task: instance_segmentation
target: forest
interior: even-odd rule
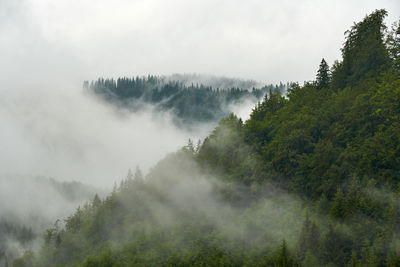
[[[388,13],[382,9],[372,13],[346,31],[346,39],[341,49],[342,59],[334,62],[331,68],[323,58],[317,70],[315,80],[303,84],[291,83],[285,92],[268,88],[264,97],[253,109],[249,119],[244,122],[233,113],[221,119],[210,135],[196,145],[192,140],[184,147],[160,160],[145,176],[139,168],[129,173],[106,198],[96,196],[63,221],[57,221],[43,235],[43,244],[37,252],[27,250],[23,256],[13,262],[13,266],[297,266],[400,266],[400,24],[396,23],[388,27],[383,22]],[[263,91],[233,89],[225,91],[196,85],[187,86],[174,82],[163,83],[156,77],[150,76],[146,78],[99,79],[95,82],[85,82],[84,87],[107,99],[127,104],[133,99],[141,98],[167,109],[175,108],[179,118],[197,121],[206,120],[222,112],[216,103],[234,100],[253,94],[260,97]]]
[[[286,89],[286,84],[272,85],[273,84],[266,85],[256,88],[257,83],[250,81],[244,81],[226,78],[206,77],[203,80],[201,76],[187,75],[173,75],[170,77],[161,77],[148,75],[147,77],[119,78],[115,80],[112,78],[108,79],[100,78],[95,81],[85,81],[83,85],[84,89],[105,101],[134,112],[139,111],[143,108],[143,104],[148,104],[155,105],[158,112],[171,111],[174,116],[174,122],[180,126],[189,126],[207,122],[217,122],[222,118],[230,114],[230,105],[234,105],[249,99],[255,102],[262,99],[265,94],[271,90],[284,93]],[[188,79],[199,80],[204,83],[190,83]],[[221,87],[213,87],[212,85]]]
[[[79,182],[61,182],[52,178],[40,177],[20,177],[12,176],[6,177],[2,176],[0,183],[1,192],[0,197],[0,266],[12,266],[13,259],[18,258],[23,251],[31,249],[41,243],[42,239],[42,233],[57,220],[66,214],[73,212],[76,206],[83,202],[87,202],[97,193],[101,196],[105,195],[104,191],[98,188],[86,185]],[[14,190],[18,189],[18,201],[9,201],[15,198]]]

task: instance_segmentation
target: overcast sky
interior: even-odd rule
[[[340,48],[344,40],[344,31],[375,9],[384,8],[390,13],[387,22],[391,23],[400,17],[400,0],[365,0],[361,1],[347,0],[306,0],[302,1],[286,0],[273,1],[261,0],[195,0],[64,0],[0,0],[0,25],[1,71],[8,79],[21,71],[32,72],[26,78],[46,72],[58,80],[62,76],[77,83],[84,79],[94,79],[100,76],[108,76],[185,73],[201,73],[253,79],[268,82],[312,80],[321,58],[325,57],[329,64],[340,57]]]

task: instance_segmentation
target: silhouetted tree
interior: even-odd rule
[[[322,59],[321,63],[320,63],[318,71],[316,77],[316,85],[318,89],[327,88],[329,87],[330,81],[330,72],[329,67],[325,59]]]

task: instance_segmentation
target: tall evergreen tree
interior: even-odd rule
[[[98,195],[96,193],[92,201],[92,207],[94,211],[97,211],[101,206],[102,202]]]
[[[329,87],[330,81],[330,72],[329,67],[327,63],[324,58],[323,58],[319,66],[319,68],[316,77],[316,85],[318,89],[327,88]]]
[[[275,264],[274,266],[279,267],[287,267],[294,266],[294,264],[292,260],[289,255],[289,251],[288,250],[286,241],[283,239],[282,243],[279,250],[278,255],[276,259]]]
[[[332,79],[333,85],[342,88],[349,85],[355,85],[358,81],[364,77],[373,77],[385,70],[390,66],[390,58],[384,42],[383,33],[386,28],[383,21],[387,14],[386,10],[382,9],[375,11],[371,14],[365,17],[364,20],[358,23],[354,24],[350,30],[346,32],[346,41],[342,50],[343,61],[339,63],[335,64],[332,74]]]
[[[319,252],[321,260],[326,264],[333,263],[337,266],[344,266],[350,261],[351,255],[351,248],[352,242],[350,238],[343,233],[337,230],[331,225],[329,225],[328,230],[322,239],[320,247]]]
[[[332,215],[337,218],[344,218],[346,215],[346,202],[344,194],[340,187],[339,186],[332,202],[331,211],[330,209],[331,215]]]
[[[307,212],[306,217],[306,218],[301,229],[299,240],[298,255],[301,260],[305,259],[307,252],[316,252],[314,251],[318,248],[319,240],[319,231],[318,226],[314,223],[316,222],[311,222],[311,221]]]

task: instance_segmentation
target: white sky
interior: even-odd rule
[[[301,1],[287,0],[274,1],[260,0],[167,0],[0,0],[0,44],[2,60],[1,72],[6,64],[18,69],[28,64],[36,70],[55,72],[61,76],[69,76],[74,82],[79,83],[84,79],[95,79],[99,76],[108,76],[186,73],[200,73],[252,79],[268,82],[302,81],[313,79],[321,58],[325,57],[329,64],[340,57],[340,49],[344,40],[344,31],[375,9],[384,8],[390,13],[387,22],[391,23],[400,17],[400,0],[365,0],[361,1],[349,0],[305,0]]]

